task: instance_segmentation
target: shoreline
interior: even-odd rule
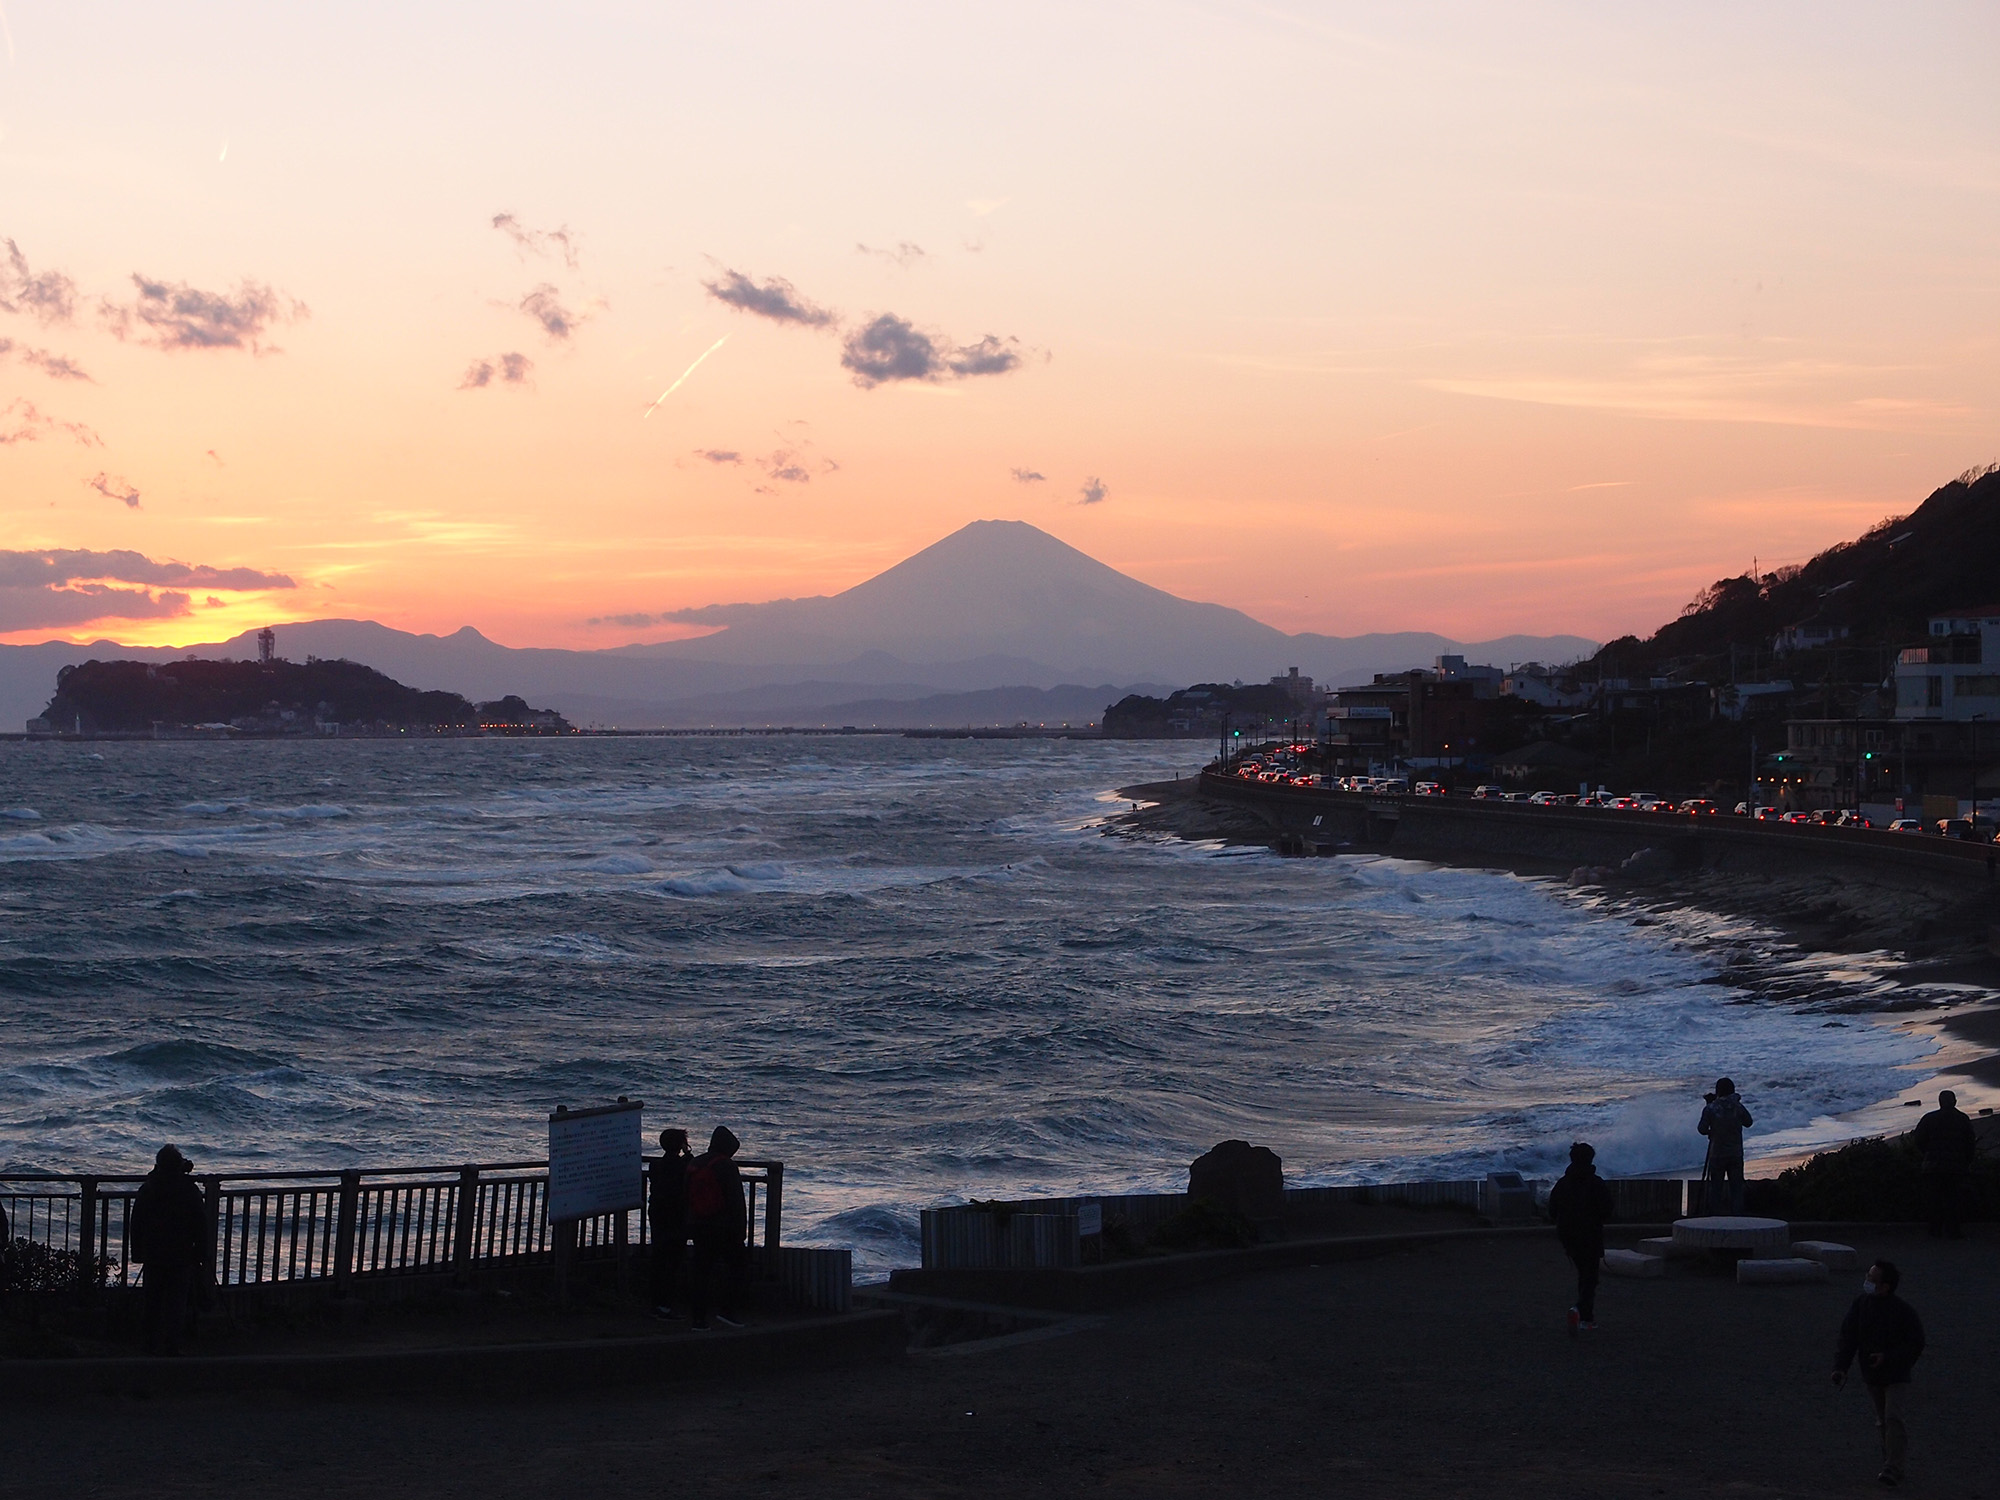
[[[1852,1012],[1879,1024],[1905,1027],[1931,1037],[1938,1050],[1912,1070],[1910,1084],[1895,1095],[1829,1117],[1852,1128],[1849,1139],[1901,1135],[1915,1123],[1908,1101],[1920,1093],[1927,1109],[1939,1088],[1953,1088],[1967,1113],[2000,1107],[2000,964],[1984,922],[1953,921],[1952,905],[1906,881],[1857,879],[1851,874],[1776,875],[1703,870],[1679,872],[1646,882],[1578,882],[1572,869],[1556,861],[1529,858],[1501,861],[1484,855],[1455,859],[1434,850],[1403,855],[1391,845],[1344,845],[1334,857],[1371,857],[1505,873],[1563,888],[1573,902],[1639,926],[1671,926],[1681,913],[1746,922],[1769,944],[1731,944],[1714,981],[1782,1002],[1827,990],[1825,961],[1845,954],[1868,965]],[[1129,805],[1105,817],[1102,834],[1137,841],[1157,839],[1275,848],[1274,829],[1249,809],[1202,799],[1197,778],[1132,784],[1107,795]],[[1775,1146],[1759,1151],[1753,1140],[1748,1166],[1771,1175],[1833,1146]]]

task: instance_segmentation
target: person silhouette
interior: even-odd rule
[[[1705,1096],[1705,1105],[1696,1128],[1709,1141],[1704,1172],[1706,1213],[1740,1215],[1743,1211],[1745,1179],[1743,1131],[1754,1123],[1729,1077],[1718,1078],[1713,1094]]]

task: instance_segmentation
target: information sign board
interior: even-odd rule
[[[581,1110],[561,1109],[549,1116],[550,1222],[566,1222],[643,1206],[641,1103],[623,1101],[611,1106]]]

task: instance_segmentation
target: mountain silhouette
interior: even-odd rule
[[[513,693],[551,706],[579,725],[649,726],[983,723],[1055,712],[1075,723],[1079,703],[1207,680],[1262,680],[1294,666],[1324,682],[1365,681],[1371,673],[1428,664],[1437,654],[1459,652],[1476,661],[1570,660],[1596,648],[1584,638],[1516,636],[1467,644],[1423,631],[1343,637],[1287,634],[1229,607],[1184,599],[1131,578],[1025,522],[974,521],[876,576],[836,595],[679,610],[670,619],[719,628],[693,640],[582,651],[501,646],[469,626],[447,635],[405,633],[371,621],[323,620],[278,625],[280,655],[356,660],[420,689],[446,690],[484,701]],[[162,662],[186,656],[238,659],[256,656],[253,631],[227,641],[190,647],[136,648],[109,642],[0,647],[0,724],[19,724],[46,704],[60,666],[95,658]],[[902,719],[884,705],[909,704]]]

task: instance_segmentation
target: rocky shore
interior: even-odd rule
[[[1983,890],[1941,889],[1904,869],[1810,868],[1792,872],[1674,868],[1672,860],[1627,860],[1620,866],[1574,866],[1537,859],[1496,860],[1485,852],[1457,859],[1428,847],[1403,857],[1508,871],[1561,884],[1577,902],[1625,916],[1636,924],[1679,928],[1721,961],[1717,981],[1781,1002],[1826,1002],[1858,1014],[1909,1016],[1936,1030],[1947,1043],[1939,1073],[1980,1088],[2000,1090],[2000,951],[1996,951],[1996,898]],[[1104,833],[1126,839],[1172,839],[1276,847],[1272,826],[1247,807],[1202,798],[1196,779],[1121,787],[1127,809],[1106,819]],[[1844,974],[1825,955],[1849,955],[1857,962]],[[1394,844],[1351,851],[1400,857]]]

